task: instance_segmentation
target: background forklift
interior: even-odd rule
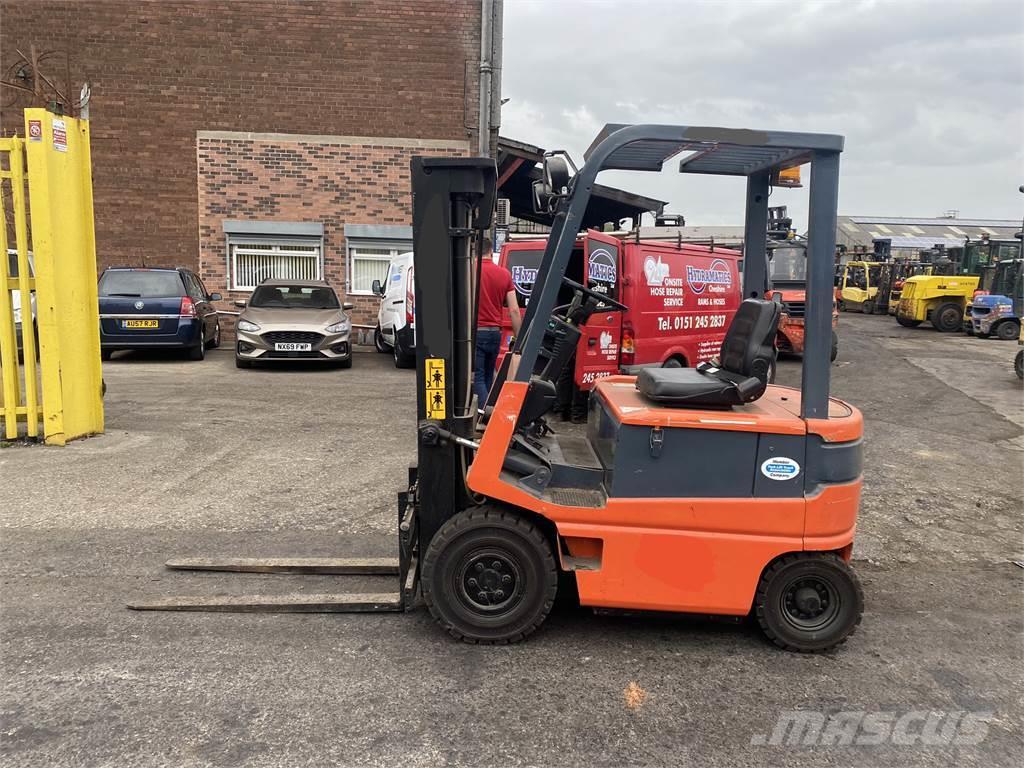
[[[947,249],[948,261],[939,258],[931,275],[918,275],[907,279],[904,283],[896,313],[897,322],[906,327],[915,327],[927,320],[940,332],[955,332],[961,330],[985,268],[996,263],[1003,256],[1010,258],[1019,253],[1019,244],[1013,241],[999,241],[983,236],[980,241],[965,240],[963,247]]]
[[[1018,258],[1002,259],[990,268],[991,280],[983,280],[983,291],[974,296],[969,312],[973,335],[986,338],[993,335],[1002,340],[1013,340],[1019,337],[1021,330],[1021,319],[1024,313],[1024,260]]]
[[[804,317],[806,306],[807,257],[806,248],[806,239],[799,237],[793,228],[785,206],[769,207],[768,230],[769,288],[764,298],[781,301],[781,312],[775,346],[780,353],[803,354],[804,342]],[[838,353],[838,340],[835,330],[838,314],[833,310],[833,329],[831,335],[830,360],[834,362]]]
[[[891,238],[874,239],[874,246],[877,260],[882,262],[878,275],[878,289],[873,308],[874,314],[888,314],[895,315],[904,282],[907,278],[920,274],[931,274],[933,270],[931,251],[921,251],[917,260],[891,259]]]
[[[536,203],[554,212],[553,225],[521,331],[482,409],[471,393],[475,307],[471,244],[490,224],[497,178],[492,159],[415,157],[412,162],[413,218],[416,279],[418,460],[398,501],[399,558],[386,565],[399,571],[401,589],[394,594],[307,596],[290,601],[254,597],[170,598],[131,606],[139,609],[221,610],[400,610],[412,607],[417,593],[443,629],[466,642],[505,643],[523,639],[541,625],[554,603],[561,571],[574,579],[582,606],[755,617],[766,635],[784,649],[809,652],[826,650],[845,640],[861,621],[863,592],[849,564],[861,490],[862,416],[855,408],[829,396],[832,270],[841,136],[662,125],[608,125],[596,138],[575,176],[561,154],[546,155],[543,178],[535,186]],[[653,368],[601,380],[594,392],[585,436],[557,435],[544,419],[555,399],[555,382],[589,315],[623,309],[623,305],[564,276],[599,171],[610,169],[656,172],[681,152],[680,172],[746,177],[745,296],[715,362],[695,368]],[[763,298],[767,285],[766,230],[770,181],[780,170],[811,162],[805,351],[800,390],[767,384],[780,306]],[[173,561],[174,567],[238,570],[240,561]],[[574,290],[569,304],[555,306],[563,284]],[[371,563],[330,561],[337,572]],[[260,560],[240,564],[257,571]],[[314,567],[309,559],[291,566]]]
[[[855,311],[871,315],[874,311],[874,306],[878,291],[879,274],[883,264],[876,261],[848,261],[844,266],[840,282],[838,307],[839,311]]]

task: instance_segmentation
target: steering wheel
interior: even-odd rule
[[[604,294],[598,293],[566,277],[562,277],[562,282],[569,287],[580,292],[589,297],[601,303],[609,305],[614,308],[623,311],[627,311],[628,307]]]

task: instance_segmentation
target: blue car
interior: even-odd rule
[[[114,351],[162,348],[175,348],[186,350],[190,359],[203,360],[207,349],[217,347],[220,342],[220,327],[217,312],[212,302],[221,300],[221,294],[209,294],[198,275],[186,269],[110,268],[103,272],[98,282],[101,355],[107,361]]]

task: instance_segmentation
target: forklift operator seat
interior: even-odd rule
[[[724,408],[751,402],[762,396],[766,389],[771,366],[775,356],[774,343],[780,316],[780,305],[774,301],[745,299],[733,319],[721,348],[719,363],[703,363],[696,368],[647,368],[640,370],[635,386],[646,399],[659,404],[678,407],[711,407]]]

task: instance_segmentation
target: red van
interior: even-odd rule
[[[667,366],[693,366],[716,356],[741,299],[739,263],[742,254],[734,250],[683,243],[630,240],[591,230],[578,239],[566,273],[569,278],[620,301],[629,311],[596,312],[585,325],[577,350],[574,381],[580,391],[592,389],[596,380],[620,372],[633,373],[633,366],[656,364]],[[498,263],[510,271],[522,307],[527,306],[547,240],[511,241],[502,246]],[[512,329],[505,315],[502,353],[506,352]],[[558,304],[569,303],[572,289],[564,286]]]

